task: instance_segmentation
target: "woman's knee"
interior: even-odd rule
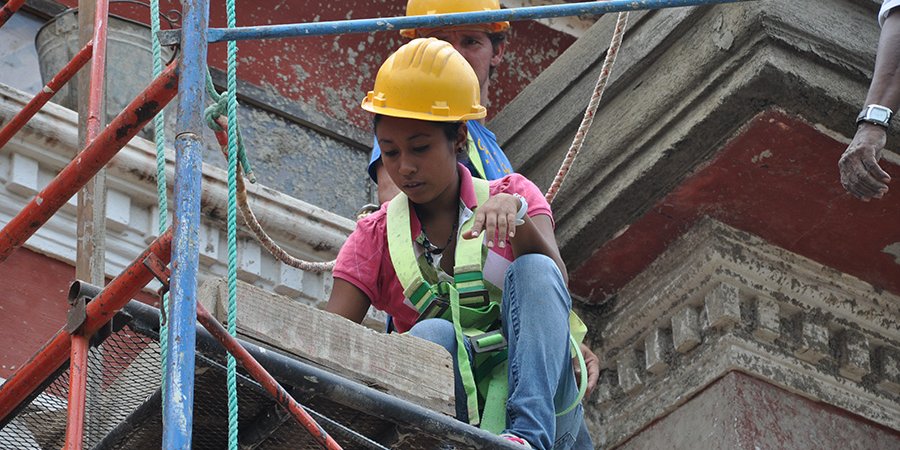
[[[520,256],[514,260],[507,270],[504,290],[511,288],[516,291],[535,292],[533,291],[543,292],[554,288],[561,295],[565,293],[564,297],[568,297],[567,289],[563,278],[554,260],[544,254],[528,254]]]
[[[456,338],[455,331],[451,322],[441,319],[427,319],[417,323],[409,330],[408,334],[423,339],[433,342],[443,347],[452,353],[456,350]]]
[[[526,254],[518,257],[513,261],[507,270],[507,275],[514,274],[526,279],[535,278],[557,277],[561,279],[561,275],[555,261],[551,258],[542,254]]]

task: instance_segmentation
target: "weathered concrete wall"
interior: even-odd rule
[[[375,75],[383,60],[406,40],[394,32],[259,41],[246,41],[239,43],[239,75],[243,80],[265,89],[270,89],[286,98],[305,103],[328,117],[350,123],[363,130],[368,130],[371,118],[358,107],[366,91],[371,88]],[[510,53],[496,75],[496,85],[490,97],[490,114],[501,109],[576,39],[571,36],[535,22],[527,21],[512,26]],[[237,2],[237,25],[245,26],[401,16],[405,13],[406,0],[383,0],[371,2],[335,1],[320,0],[305,2],[294,2],[283,0]],[[137,20],[147,22],[147,9],[126,5],[113,5],[112,12]],[[219,27],[226,25],[224,2],[212,2],[210,17],[210,26]],[[224,69],[226,47],[223,43],[210,46],[210,61],[213,68]],[[180,9],[179,1],[160,1],[161,10]],[[75,6],[78,0],[61,0],[62,5]]]
[[[730,372],[667,416],[654,423],[617,448],[632,450],[690,449],[699,450],[728,449],[733,450],[780,449],[885,449],[900,447],[900,433],[824,404],[801,397],[739,372]]]
[[[826,133],[849,136],[871,74],[878,33],[875,17],[876,1],[823,0],[813,8],[808,2],[759,1],[699,8],[680,8],[633,14],[619,58],[591,132],[553,207],[558,226],[557,235],[563,255],[572,270],[583,265],[590,284],[606,275],[596,272],[591,257],[603,244],[619,236],[687,178],[700,169],[757,114],[775,108],[801,117]],[[544,188],[548,187],[581,119],[604,55],[596,49],[607,47],[614,18],[604,17],[489,124],[517,167]],[[822,158],[821,166],[797,169],[782,188],[787,192],[813,181],[829,182],[820,195],[834,200],[841,197],[834,149],[825,155],[810,147],[811,158]],[[612,293],[580,284],[578,272],[572,277],[576,295],[594,303],[604,301]],[[762,222],[767,227],[815,227],[817,217],[799,215],[790,223]],[[883,286],[882,278],[870,280]]]
[[[900,196],[892,192],[880,201],[860,202],[846,193],[839,183],[836,162],[846,147],[846,141],[837,140],[811,125],[777,111],[769,111],[753,119],[712,158],[654,204],[622,234],[605,243],[582,265],[572,272],[571,288],[580,293],[589,293],[593,299],[611,295],[642,271],[672,242],[703,216],[709,216],[740,229],[757,235],[774,244],[871,283],[878,288],[900,294],[900,265],[892,249],[900,245],[900,232],[893,219],[900,208]],[[898,161],[887,160],[882,164],[890,173],[900,173]]]

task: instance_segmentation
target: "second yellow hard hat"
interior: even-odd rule
[[[407,4],[406,16],[414,16],[470,12],[500,10],[500,5],[499,0],[409,0]],[[486,32],[492,33],[501,32],[509,28],[509,21],[500,22],[466,25],[472,27],[483,27]],[[422,37],[418,29],[401,29],[400,34],[405,37],[412,38]]]

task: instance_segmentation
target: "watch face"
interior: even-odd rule
[[[869,119],[871,119],[880,122],[886,122],[890,119],[888,111],[880,108],[869,108],[867,115]]]

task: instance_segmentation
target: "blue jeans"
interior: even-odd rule
[[[502,301],[502,330],[509,344],[509,394],[507,404],[507,432],[527,440],[534,448],[546,450],[592,449],[593,445],[584,422],[582,405],[578,406],[565,415],[557,417],[555,412],[565,410],[576,398],[578,390],[571,363],[568,321],[571,300],[561,275],[553,260],[543,255],[531,254],[518,257],[507,270]],[[442,319],[430,319],[418,323],[410,330],[410,334],[436,343],[447,349],[456,361],[456,342],[452,323]],[[457,418],[467,422],[466,395],[457,369],[455,373],[455,390]],[[466,346],[471,359],[472,352],[467,341]]]

